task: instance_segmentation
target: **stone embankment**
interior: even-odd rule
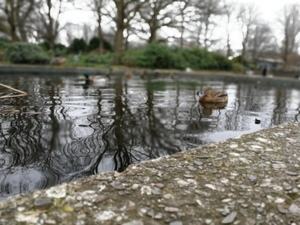
[[[23,224],[72,224],[77,225],[100,224],[145,225],[168,224],[173,225],[198,224],[239,224],[244,225],[267,224],[299,224],[300,220],[300,124],[288,124],[241,137],[217,144],[212,144],[196,149],[131,166],[123,173],[110,172],[93,176],[30,194],[14,197],[0,203],[0,224],[6,225]]]

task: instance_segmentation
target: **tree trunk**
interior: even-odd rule
[[[116,54],[115,61],[116,64],[120,64],[121,63],[121,59],[124,51],[124,36],[123,34],[124,30],[120,28],[119,27],[116,33],[115,40],[115,50]]]
[[[102,19],[103,13],[102,15],[102,10],[104,6],[104,0],[94,0],[94,7],[97,17],[97,21],[98,25],[97,29],[99,41],[99,51],[101,55],[104,51],[104,46],[103,42],[104,40],[102,26]]]
[[[18,12],[18,20],[17,18],[19,28],[20,36],[21,40],[25,42],[29,41],[28,40],[28,33],[31,32],[27,30],[28,28],[26,27],[27,23],[28,20],[30,16],[33,12],[36,6],[37,2],[34,0],[28,0],[28,4],[29,4],[25,12],[21,15],[20,16]]]
[[[52,4],[51,0],[47,0],[48,9],[48,13],[47,14],[49,23],[48,26],[47,34],[48,40],[47,40],[51,50],[52,49],[54,48],[53,33],[53,19],[51,15],[52,5]]]
[[[157,39],[157,32],[158,28],[157,23],[158,25],[157,16],[156,18],[157,13],[155,12],[148,25],[149,25],[150,36],[148,40],[148,43],[152,43],[156,41]]]
[[[230,39],[230,21],[231,23],[230,16],[231,14],[230,13],[232,12],[228,11],[227,12],[227,28],[226,30],[227,34],[227,38],[226,42],[227,50],[226,54],[227,58],[231,56],[232,53]]]
[[[200,23],[199,26],[197,29],[197,35],[196,39],[197,47],[200,48],[201,46],[201,40],[202,26]]]
[[[16,28],[15,24],[10,24],[10,33],[11,39],[14,43],[15,42],[19,41],[19,39],[17,35],[17,31],[16,33],[17,28]]]
[[[150,36],[148,40],[148,43],[152,43],[156,41],[157,39],[157,34],[156,36],[157,32],[157,29],[153,27],[151,28],[150,29]]]
[[[242,49],[241,58],[243,64],[246,60],[247,46],[249,41],[249,37],[250,27],[248,26],[243,40],[242,45]]]
[[[244,63],[245,59],[246,51],[246,47],[247,43],[244,39],[242,45],[241,59],[241,63]]]
[[[289,53],[288,46],[289,44],[288,37],[286,37],[284,43],[283,58],[284,64],[287,64],[288,62],[288,57]]]
[[[125,20],[124,22],[125,17],[124,0],[119,0],[121,1],[116,1],[117,11],[117,15],[116,22],[117,30],[115,36],[115,53],[116,51],[115,62],[116,64],[120,64],[124,50],[124,36],[125,24]]]
[[[187,1],[183,1],[184,4],[182,8],[180,8],[180,16],[181,20],[180,25],[180,47],[183,48],[184,46],[184,40],[185,28],[185,24],[186,10],[189,6],[190,2],[189,0]]]
[[[208,18],[206,22],[205,21],[205,26],[204,41],[204,48],[207,50],[209,46],[208,47],[209,38],[208,40],[209,25],[210,23]]]
[[[9,25],[9,32],[12,42],[19,41],[19,39],[17,33],[17,25],[16,21],[17,17],[15,9],[15,2],[12,0],[8,1],[6,1],[5,8],[5,13],[7,17],[7,21]]]
[[[182,11],[181,16],[181,30],[180,34],[181,32],[180,37],[180,47],[183,48],[184,44],[184,35],[185,31],[184,20],[184,14]]]
[[[229,32],[228,31],[227,38],[227,49],[226,56],[229,57],[231,56],[232,51],[231,51],[230,36]]]
[[[102,55],[104,49],[103,40],[104,42],[102,27],[102,16],[100,15],[98,15],[98,37],[100,42],[99,43],[99,51]]]

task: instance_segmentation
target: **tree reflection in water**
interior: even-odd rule
[[[296,90],[286,90],[267,87],[249,85],[244,83],[236,84],[202,80],[195,80],[188,82],[178,78],[144,77],[135,76],[130,79],[124,79],[120,76],[100,76],[94,82],[88,82],[80,77],[31,77],[4,78],[9,85],[26,91],[30,94],[26,97],[1,101],[0,148],[0,198],[4,198],[10,195],[48,187],[57,184],[100,172],[113,170],[122,171],[127,168],[130,164],[171,154],[202,144],[225,139],[243,133],[267,127],[287,121],[299,120],[300,92]],[[205,107],[197,111],[195,93],[207,86],[211,86],[225,90],[229,95],[229,104],[225,107]],[[253,122],[257,117],[262,120],[262,124],[257,125]]]

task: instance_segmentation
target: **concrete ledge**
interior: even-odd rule
[[[287,124],[241,137],[218,144],[213,144],[189,151],[132,166],[121,174],[112,172],[101,174],[58,186],[31,194],[12,198],[0,203],[0,224],[10,225],[15,224],[121,224],[126,225],[169,224],[173,225],[188,224],[244,224],[248,225],[261,224],[297,224],[300,220],[300,124]]]

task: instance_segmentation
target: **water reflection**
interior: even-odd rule
[[[170,154],[197,146],[201,144],[218,141],[288,121],[299,121],[300,109],[300,90],[278,89],[264,86],[200,80],[187,81],[177,78],[144,77],[134,76],[129,79],[118,76],[99,76],[87,81],[87,77],[42,77],[26,76],[17,78],[1,77],[8,85],[27,91],[29,95],[25,97],[5,100],[1,100],[0,111],[0,198],[4,198],[10,195],[47,187],[63,182],[104,171],[118,170],[123,171],[129,164]],[[207,86],[220,89],[228,92],[229,98],[227,106],[213,105],[199,106],[196,96],[197,91]],[[255,123],[256,118],[260,120],[260,124]]]
[[[218,116],[222,115],[221,114],[221,110],[226,108],[227,104],[227,102],[222,102],[224,103],[200,103],[199,106],[200,115],[202,115],[206,117],[208,117],[212,115],[214,111],[216,111],[218,112]]]

